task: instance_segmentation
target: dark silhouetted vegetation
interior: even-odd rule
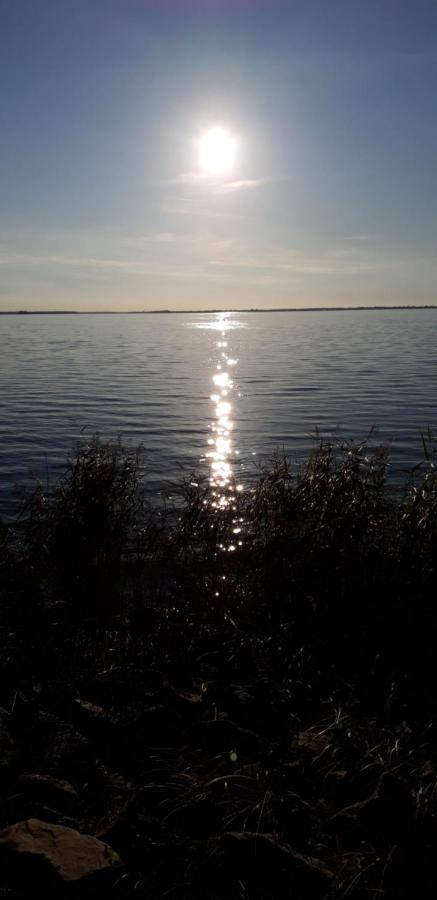
[[[410,473],[402,490],[393,488],[387,477],[390,462],[387,448],[322,443],[299,470],[279,457],[243,492],[230,485],[223,508],[213,507],[208,480],[193,476],[176,505],[152,507],[147,503],[147,475],[140,454],[94,440],[79,447],[63,478],[49,496],[39,487],[29,499],[16,524],[0,527],[0,705],[0,828],[32,818],[94,834],[120,854],[121,864],[73,885],[44,885],[45,896],[183,898],[226,900],[257,898],[345,898],[349,900],[431,898],[436,894],[437,810],[437,679],[435,654],[437,619],[437,479],[433,441],[427,435],[423,463]],[[0,889],[12,898],[28,896],[31,877],[24,866],[0,874]]]

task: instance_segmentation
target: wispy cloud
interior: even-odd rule
[[[217,277],[215,272],[208,271],[203,260],[192,257],[186,261],[182,258],[176,258],[163,260],[149,259],[144,260],[124,259],[115,259],[99,257],[23,254],[0,255],[0,267],[13,270],[19,269],[21,277],[28,271],[34,272],[38,270],[45,273],[49,271],[51,277],[56,277],[56,270],[69,270],[62,277],[83,277],[84,273],[104,279],[113,279],[118,276],[127,277],[139,276],[143,279],[158,279],[168,281],[211,280]]]
[[[168,205],[164,205],[161,209],[162,212],[169,215],[189,215],[192,211],[190,207],[185,205],[174,206]]]
[[[155,233],[150,233],[142,235],[137,238],[138,241],[144,243],[170,243],[178,238],[177,234],[173,232],[159,232]]]
[[[168,245],[178,240],[179,236],[176,232],[154,232],[130,236],[119,240],[122,247],[134,247],[139,248],[150,245],[157,245],[161,244]]]
[[[185,198],[179,206],[163,205],[161,208],[161,212],[167,215],[187,216],[185,217],[193,216],[204,219],[216,219],[220,220],[227,219],[231,219],[235,221],[243,217],[234,210],[212,209],[210,204],[206,203],[204,198],[201,206],[193,206],[192,201]]]
[[[392,267],[390,261],[370,257],[357,249],[340,247],[329,249],[319,254],[311,254],[295,249],[280,251],[273,251],[256,255],[245,253],[230,253],[226,256],[209,259],[209,265],[217,268],[237,270],[250,270],[268,273],[284,274],[331,275],[336,276],[375,272]]]
[[[118,239],[117,246],[95,247],[82,255],[76,251],[69,254],[51,252],[47,246],[39,252],[13,252],[5,247],[0,252],[0,265],[5,281],[12,277],[38,284],[74,283],[107,286],[111,284],[132,288],[171,284],[183,283],[189,285],[214,284],[244,290],[251,285],[262,287],[273,286],[281,290],[289,289],[293,284],[315,284],[317,278],[333,279],[402,270],[402,261],[372,252],[365,242],[354,245],[344,240],[342,244],[315,250],[282,246],[259,247],[250,241],[209,233],[203,228],[194,232],[182,233],[160,231],[128,236],[123,240]]]
[[[355,234],[357,235],[351,235],[344,238],[348,241],[355,242],[364,242],[371,241],[375,236],[376,235],[364,234]]]
[[[51,269],[58,268],[67,268],[71,270],[95,272],[105,274],[148,275],[156,273],[158,269],[163,274],[170,274],[171,266],[147,261],[135,260],[128,260],[93,257],[85,257],[50,255],[17,254],[0,257],[0,266],[9,267],[38,267],[42,268],[47,267]]]
[[[245,190],[250,190],[276,182],[279,178],[272,176],[268,176],[257,178],[233,180],[234,181],[221,181],[205,173],[193,172],[187,172],[179,175],[169,180],[168,184],[185,186],[204,187],[210,192],[214,194],[225,194]]]
[[[238,180],[221,184],[215,188],[214,193],[221,194],[233,193],[235,192],[249,190],[267,185],[277,181],[277,178],[271,177],[272,176],[255,179]]]
[[[174,185],[202,185],[211,181],[211,177],[204,173],[196,171],[192,172],[181,173],[168,180],[167,184]]]
[[[128,270],[139,263],[132,261],[92,257],[83,257],[52,255],[13,254],[0,257],[0,265],[7,266],[23,265],[30,266],[61,266],[87,268],[89,269]]]

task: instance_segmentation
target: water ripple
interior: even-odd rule
[[[133,316],[0,316],[0,502],[3,508],[10,502],[13,485],[29,483],[31,471],[44,480],[61,472],[74,441],[98,431],[106,438],[120,437],[129,444],[144,443],[150,488],[156,490],[198,467],[207,450],[208,437],[222,442],[214,447],[236,476],[250,466],[253,452],[265,457],[280,449],[299,459],[312,447],[315,429],[361,440],[373,426],[379,426],[379,439],[393,441],[393,461],[398,470],[415,464],[420,454],[420,432],[428,427],[437,429],[437,312],[433,310],[240,314],[227,317],[226,328],[217,330],[216,314]],[[234,375],[230,360],[238,360],[238,390],[233,388]],[[228,383],[212,382],[227,372]],[[221,395],[217,401],[210,401],[211,392]],[[233,415],[221,405],[230,402]],[[223,338],[229,347],[216,347]],[[232,389],[233,395],[226,397],[221,392]],[[223,435],[210,429],[222,427]],[[238,463],[232,454],[239,449]]]

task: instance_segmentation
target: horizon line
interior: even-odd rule
[[[437,309],[437,303],[431,304],[376,305],[370,306],[364,305],[356,306],[294,307],[277,307],[273,308],[261,307],[246,308],[180,309],[173,309],[169,308],[145,310],[56,310],[29,310],[25,309],[13,310],[0,310],[0,315],[98,315],[125,314],[129,315],[184,314],[231,313],[258,313],[281,312],[315,312],[326,311],[333,312],[337,311],[390,310],[423,309]]]

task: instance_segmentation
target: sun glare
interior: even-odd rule
[[[220,127],[213,127],[199,140],[199,161],[201,168],[206,174],[213,175],[225,174],[231,170],[234,164],[237,146],[234,137],[227,131]]]

